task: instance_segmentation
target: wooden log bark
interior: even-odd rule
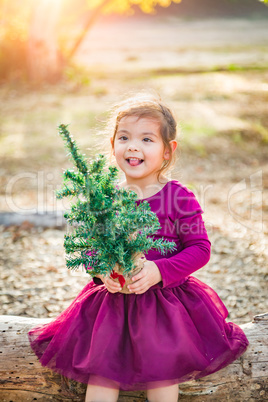
[[[2,338],[0,353],[0,402],[49,401],[84,401],[86,386],[67,379],[41,366],[38,360],[30,348],[27,336],[29,329],[41,323],[49,322],[51,320],[12,316],[0,316],[0,331]],[[244,355],[227,367],[211,375],[198,380],[180,384],[179,399],[198,402],[205,401],[230,401],[234,402],[255,401],[265,401],[268,397],[267,389],[268,335],[268,313],[254,317],[253,322],[241,326],[249,339],[250,345]],[[121,392],[119,402],[141,402],[145,400],[145,392]]]

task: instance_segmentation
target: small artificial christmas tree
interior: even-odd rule
[[[126,280],[130,281],[131,273],[136,273],[142,268],[144,260],[143,253],[152,248],[158,249],[163,254],[167,251],[175,250],[175,243],[160,239],[156,240],[147,236],[155,234],[160,227],[157,215],[151,211],[148,201],[142,201],[138,206],[135,201],[137,197],[135,193],[116,186],[117,175],[118,169],[113,166],[106,167],[106,160],[104,155],[100,155],[94,160],[88,162],[83,154],[81,154],[66,125],[60,124],[59,133],[65,142],[66,146],[77,169],[64,171],[64,187],[57,192],[57,198],[70,197],[76,200],[71,206],[70,212],[66,212],[64,216],[69,224],[74,227],[73,233],[65,235],[64,245],[66,253],[66,263],[68,268],[76,269],[80,266],[84,266],[87,272],[92,276],[99,274],[109,275],[120,282],[124,293],[128,293]]]

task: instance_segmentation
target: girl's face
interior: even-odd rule
[[[112,144],[115,157],[119,166],[125,173],[127,182],[131,183],[135,182],[142,181],[142,184],[154,184],[158,182],[157,175],[165,159],[169,159],[170,155],[169,151],[165,148],[160,131],[160,122],[155,119],[149,118],[140,118],[136,116],[128,116],[121,119],[118,126],[118,129]]]

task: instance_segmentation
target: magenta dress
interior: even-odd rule
[[[108,387],[118,387],[122,390],[141,390],[176,384],[208,375],[226,366],[243,354],[249,342],[240,327],[226,320],[228,312],[218,295],[208,286],[190,275],[207,263],[210,257],[210,242],[201,216],[203,212],[193,193],[176,181],[170,181],[155,195],[147,199],[159,219],[161,227],[155,238],[160,237],[177,242],[177,250],[165,256],[154,250],[148,252],[147,259],[155,262],[162,274],[162,281],[141,295],[117,293],[113,294],[108,292],[100,279],[95,278],[88,283],[68,308],[50,323],[32,329],[29,333],[30,344],[42,364],[65,376],[82,383],[95,384]]]

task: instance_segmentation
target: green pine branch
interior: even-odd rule
[[[87,174],[87,164],[83,155],[80,153],[75,141],[72,138],[67,128],[69,126],[62,124],[59,127],[59,134],[63,139],[67,148],[70,152],[71,157],[79,171],[83,174]]]
[[[151,211],[149,203],[146,201],[136,204],[137,197],[135,193],[116,186],[118,171],[116,167],[112,166],[106,167],[107,162],[104,155],[99,155],[93,160],[88,161],[79,149],[69,132],[66,125],[60,124],[59,133],[63,139],[77,170],[68,169],[63,173],[64,185],[63,189],[57,191],[57,198],[61,199],[67,197],[72,199],[71,209],[63,215],[74,232],[65,235],[64,245],[66,253],[66,264],[68,268],[73,269],[83,266],[90,275],[107,274],[112,271],[116,263],[120,265],[124,273],[130,272],[134,268],[133,256],[138,253],[143,253],[154,247],[162,253],[175,250],[175,244],[161,239],[154,240],[151,236],[155,234],[160,227],[156,214]]]

